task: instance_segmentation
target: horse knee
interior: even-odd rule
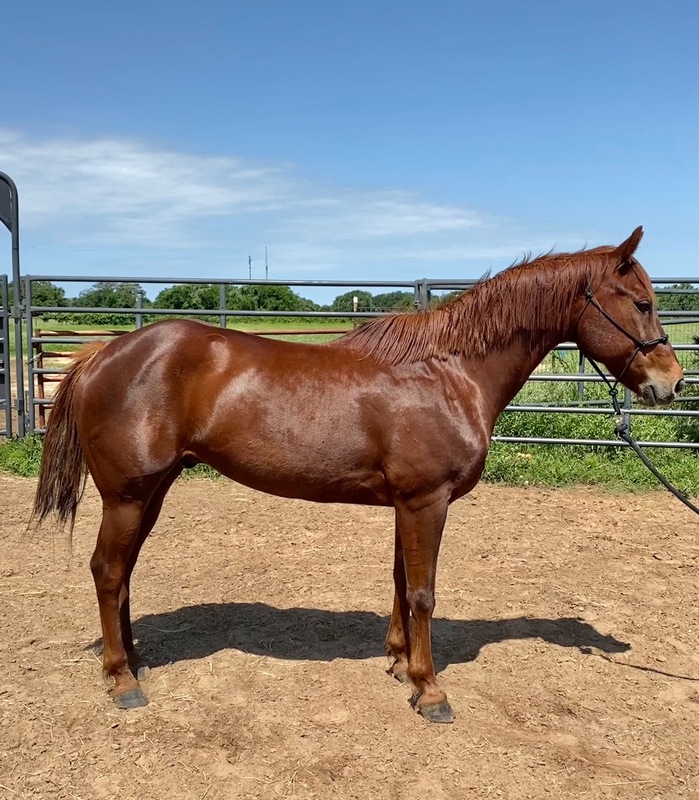
[[[434,592],[428,588],[422,587],[408,587],[407,594],[407,599],[413,615],[422,614],[430,615],[434,612],[435,603]]]

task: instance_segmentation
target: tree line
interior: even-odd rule
[[[33,281],[32,286],[32,305],[61,308],[70,306],[88,308],[135,308],[140,300],[146,317],[148,308],[180,310],[197,310],[214,312],[220,309],[220,288],[218,284],[179,284],[161,290],[152,301],[148,298],[139,283],[101,281],[80,292],[77,297],[68,297],[63,288],[49,281]],[[225,310],[272,311],[319,311],[350,312],[354,310],[354,297],[358,299],[357,311],[399,311],[412,309],[415,305],[413,292],[394,291],[377,294],[358,289],[349,291],[337,296],[330,304],[321,305],[301,296],[285,285],[261,285],[225,286]],[[699,311],[699,287],[684,283],[662,288],[680,290],[676,293],[657,294],[659,310]],[[57,311],[43,316],[73,323],[116,325],[134,323],[135,315],[100,313],[74,313]],[[697,294],[685,294],[686,290],[695,290]]]
[[[136,308],[140,304],[144,311],[144,317],[148,317],[148,309],[196,310],[216,312],[221,308],[221,292],[219,284],[180,284],[162,289],[153,300],[149,299],[139,283],[104,281],[97,282],[74,297],[69,297],[63,288],[49,281],[32,281],[32,305],[55,308],[74,307],[107,309],[112,308]],[[354,310],[354,297],[358,299],[357,311],[378,311],[406,310],[414,307],[414,296],[412,292],[393,291],[375,295],[365,290],[348,291],[336,297],[330,304],[322,305],[301,296],[285,285],[263,285],[225,286],[225,310],[272,311],[319,311],[350,312]],[[116,325],[134,323],[135,315],[88,312],[78,313],[55,311],[41,315],[44,317],[72,323]]]

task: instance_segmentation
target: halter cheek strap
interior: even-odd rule
[[[583,309],[583,314],[587,305],[591,305],[597,309],[612,325],[634,343],[637,347],[637,351],[653,347],[659,344],[666,344],[670,338],[665,332],[662,336],[649,340],[641,340],[628,331],[604,310],[595,298],[589,284],[585,291],[586,305]]]

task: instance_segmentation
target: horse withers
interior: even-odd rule
[[[73,523],[88,471],[102,497],[102,520],[91,565],[102,623],[104,672],[114,680],[112,695],[121,709],[148,703],[137,678],[141,660],[133,644],[130,614],[130,581],[141,547],[156,522],[166,494],[185,466],[202,462],[244,485],[275,495],[316,501],[391,506],[395,509],[394,603],[386,644],[393,676],[413,683],[412,703],[428,721],[451,722],[454,714],[435,676],[431,650],[431,620],[435,604],[435,576],[438,552],[449,505],[472,489],[480,479],[496,419],[547,353],[563,341],[573,341],[590,357],[600,361],[647,405],[671,403],[683,386],[683,372],[659,322],[651,282],[634,255],[643,233],[639,227],[620,245],[545,256],[518,263],[434,311],[380,317],[326,345],[280,342],[191,321],[164,321],[81,351],[63,378],[48,423],[34,513],[40,521],[54,511],[60,521]]]

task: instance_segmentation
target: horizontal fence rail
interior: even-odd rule
[[[136,328],[163,317],[204,317],[225,328],[234,320],[267,319],[325,319],[347,324],[343,329],[314,329],[312,333],[334,336],[369,318],[379,316],[382,312],[357,308],[350,311],[288,311],[232,309],[227,307],[229,289],[235,287],[280,286],[295,288],[328,288],[365,290],[378,289],[400,290],[412,293],[414,307],[427,310],[446,293],[468,290],[477,284],[477,280],[355,281],[226,279],[146,277],[65,276],[29,275],[22,278],[24,298],[21,309],[7,310],[7,279],[4,279],[5,336],[3,340],[9,390],[9,323],[11,316],[20,317],[26,357],[17,368],[17,385],[25,384],[21,401],[14,404],[23,415],[20,431],[43,433],[47,411],[52,404],[51,391],[57,385],[63,365],[56,363],[83,343],[124,333],[120,331],[46,331],[47,323],[35,324],[38,319],[50,319],[62,314],[78,315],[109,314],[131,320]],[[574,344],[563,343],[547,356],[522,392],[505,410],[504,414],[613,415],[607,393],[598,391],[603,379],[587,369],[587,363]],[[33,285],[41,281],[69,284],[105,282],[140,285],[203,285],[218,287],[218,307],[202,309],[145,308],[140,294],[135,306],[118,308],[38,305],[34,301]],[[627,424],[633,419],[671,417],[693,425],[699,415],[692,405],[699,397],[690,393],[699,382],[699,346],[692,338],[699,335],[699,310],[668,310],[660,313],[685,369],[688,394],[677,408],[649,409],[632,406],[631,392],[626,391],[622,410]],[[492,441],[522,444],[559,444],[626,447],[626,443],[614,439],[566,438],[500,434],[496,432]],[[699,284],[699,278],[664,278],[653,281],[658,295],[699,296],[699,289],[663,288],[671,284]],[[648,441],[640,443],[650,447],[699,449],[699,441]],[[299,336],[310,332],[298,330],[257,332],[266,335]],[[12,405],[8,394],[5,410],[7,417],[5,436],[11,433]],[[540,397],[547,393],[551,396],[533,401],[527,396],[533,391]],[[26,383],[20,375],[26,368]],[[561,400],[561,392],[570,395]]]

